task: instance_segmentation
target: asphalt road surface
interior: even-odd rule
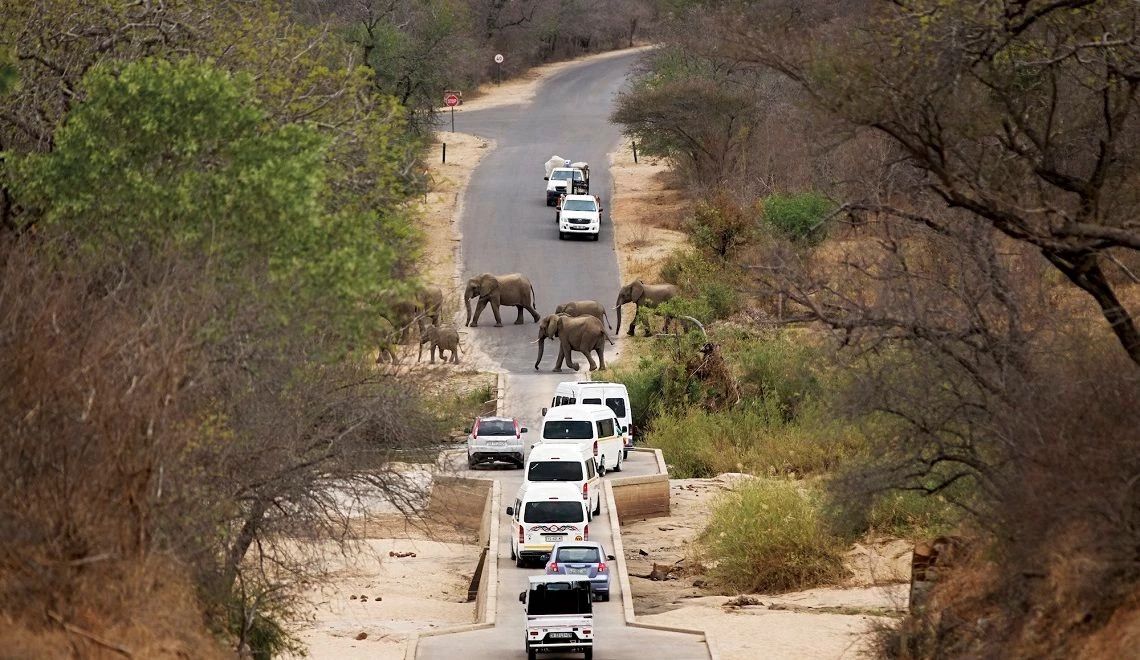
[[[526,588],[528,576],[543,574],[543,567],[517,568],[509,556],[511,527],[504,511],[499,511],[500,518],[497,615],[495,628],[419,639],[418,660],[510,660],[526,658],[524,643],[524,614],[517,595]],[[706,660],[709,656],[704,644],[694,635],[625,627],[622,618],[621,589],[615,573],[612,578],[610,601],[594,603],[595,660]],[[524,425],[537,431],[541,407],[547,405],[561,377],[543,374],[510,377],[505,398],[505,413],[519,417]],[[503,509],[512,502],[522,480],[522,471],[504,466],[481,466],[475,471],[461,471],[462,476],[499,479],[501,487]],[[620,474],[609,473],[605,478],[651,474],[656,473],[656,463],[647,453],[631,453]],[[590,522],[590,540],[600,541],[609,553],[613,552],[608,509],[603,505],[603,512]],[[543,654],[542,659],[582,658],[580,654]],[[456,470],[465,464],[465,454],[455,454],[453,459]]]
[[[539,90],[534,102],[457,114],[455,130],[496,140],[497,147],[478,165],[469,182],[461,221],[464,283],[468,277],[485,272],[497,274],[520,272],[532,280],[539,315],[551,314],[558,303],[576,300],[596,300],[610,307],[615,303],[620,283],[609,212],[612,188],[607,156],[620,142],[620,130],[608,121],[614,98],[640,53],[580,64],[551,77]],[[599,240],[578,239],[559,241],[552,208],[545,205],[544,163],[553,155],[591,163],[591,193],[600,196],[604,210]],[[511,373],[534,373],[537,329],[531,316],[524,312],[524,325],[513,325],[518,313],[514,307],[500,309],[504,326],[496,329],[489,305],[466,338]],[[552,370],[558,350],[552,342],[547,342],[542,369]],[[574,359],[585,364],[580,353]]]
[[[469,181],[462,220],[464,274],[521,272],[531,278],[540,315],[550,314],[559,302],[592,299],[612,306],[620,284],[609,216],[612,182],[608,168],[608,154],[619,143],[620,131],[608,121],[614,98],[640,54],[636,53],[572,66],[545,82],[532,103],[459,114],[455,130],[494,139],[497,148],[483,159]],[[537,327],[528,314],[523,325],[514,325],[516,308],[502,308],[503,327],[496,328],[489,308],[484,310],[478,328],[469,329],[468,339],[508,374],[502,414],[519,417],[537,436],[542,406],[548,406],[558,381],[574,379],[574,373],[551,374],[558,347],[548,342],[541,372],[535,372]],[[509,558],[509,519],[500,511],[498,610],[495,628],[421,639],[417,650],[420,660],[492,660],[525,658],[523,609],[517,598],[530,575],[541,574],[542,568],[518,569]],[[710,656],[697,636],[625,627],[623,623],[620,585],[615,577],[611,584],[611,601],[595,603],[595,659],[702,660]],[[559,241],[552,208],[545,205],[544,162],[554,155],[591,164],[591,193],[600,195],[604,212],[600,240]],[[475,470],[465,475],[500,480],[503,509],[512,501],[522,479],[521,469]],[[590,536],[612,551],[608,509],[590,523]],[[657,468],[646,455],[634,453],[626,463],[622,475],[650,474]],[[552,654],[543,658],[582,657]],[[465,457],[455,455],[457,470]]]

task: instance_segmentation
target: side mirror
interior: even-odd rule
[[[524,427],[522,428],[521,428],[520,432],[526,434],[524,433],[528,433],[528,428]]]
[[[549,177],[545,177],[544,175],[544,181],[549,181]]]
[[[600,213],[604,211],[604,208],[600,207],[599,206],[598,212]]]
[[[514,511],[513,507],[509,506],[506,509],[506,515],[513,517],[514,513]]]
[[[628,431],[628,426],[622,426],[621,428],[621,432],[623,433],[627,433]]]
[[[519,602],[524,603],[525,603],[526,597],[526,592],[524,591],[519,593]]]
[[[606,555],[608,561],[613,561],[616,559],[614,555]]]
[[[547,407],[543,407],[541,410],[541,414],[544,416],[547,414],[548,410],[548,408]]]

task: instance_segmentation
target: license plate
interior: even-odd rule
[[[544,540],[548,542],[560,542],[565,538],[564,535],[544,535]]]
[[[502,446],[506,445],[506,441],[502,440],[494,440],[490,441],[487,441],[486,444],[490,446]]]
[[[554,639],[569,639],[574,637],[573,633],[567,632],[551,632],[553,633],[548,633],[547,637]]]
[[[588,574],[588,569],[584,568],[567,568],[567,574],[578,575],[583,575]]]

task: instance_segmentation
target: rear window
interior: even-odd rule
[[[534,501],[526,503],[523,519],[524,523],[578,523],[584,521],[585,512],[581,502],[569,500],[558,501],[554,500]]]
[[[601,399],[599,398],[587,398],[583,400],[583,404],[588,404],[601,405]]]
[[[569,547],[560,549],[557,555],[557,562],[578,563],[597,563],[601,560],[597,549],[589,547]]]
[[[590,421],[572,420],[550,420],[543,426],[543,439],[592,439],[593,435]]]
[[[605,404],[608,407],[620,418],[624,418],[626,415],[626,411],[625,400],[622,398],[607,398]]]
[[[515,430],[513,421],[501,420],[480,420],[478,424],[477,432],[479,436],[515,435]]]
[[[601,437],[609,437],[615,435],[615,425],[613,419],[609,420],[601,420],[597,422],[598,436]]]
[[[592,612],[591,591],[587,588],[575,587],[574,585],[553,583],[549,585],[542,585],[530,591],[527,602],[527,615],[549,615],[584,614]]]
[[[582,481],[582,466],[581,462],[561,461],[538,461],[530,464],[527,476],[528,481]]]

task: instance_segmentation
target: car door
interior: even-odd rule
[[[589,491],[591,494],[590,502],[587,504],[591,507],[590,511],[598,510],[598,505],[600,504],[601,482],[597,469],[595,460],[592,456],[586,457],[586,475]]]

